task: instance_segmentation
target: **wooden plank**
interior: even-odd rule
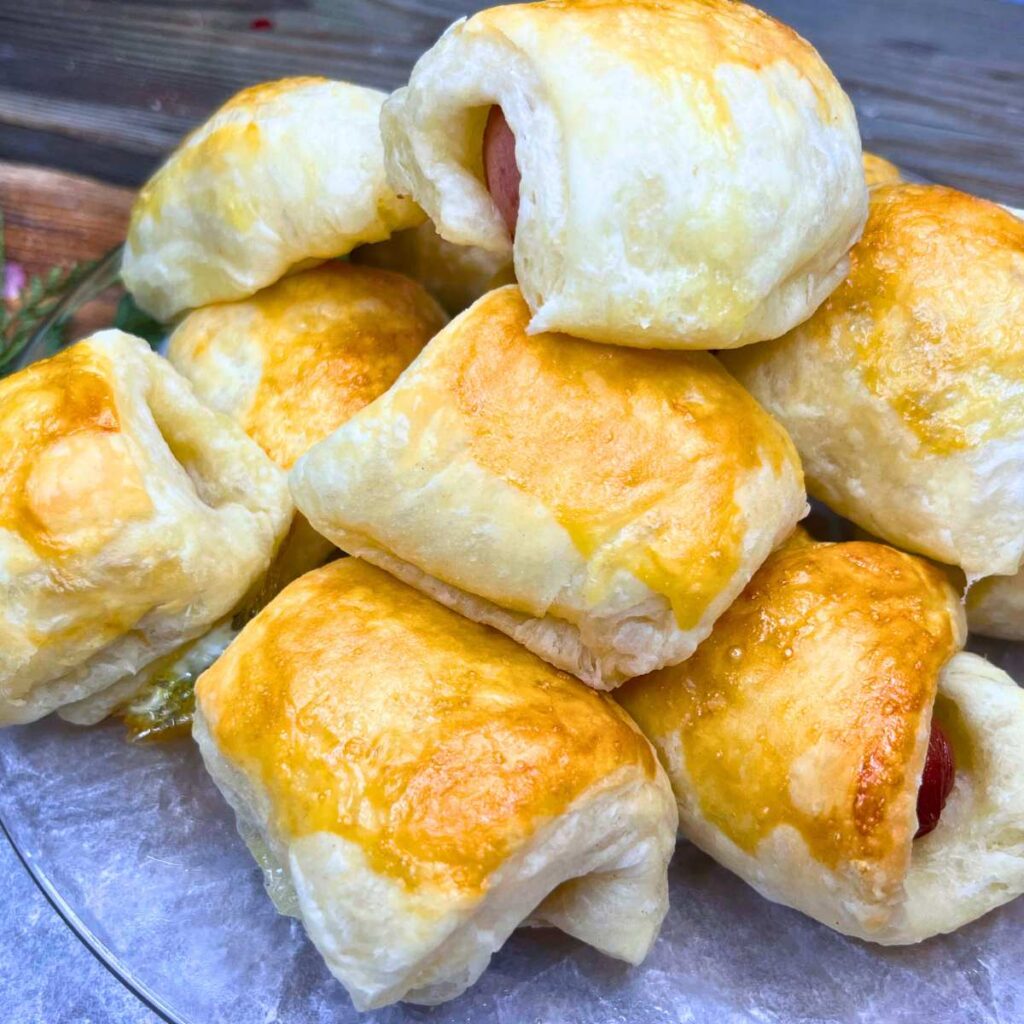
[[[98,0],[5,0],[0,7],[0,157],[47,162],[124,183],[140,183],[181,134],[242,85],[287,74],[320,73],[390,89],[402,83],[414,61],[455,17],[487,4],[474,0],[284,0],[265,5],[239,0],[215,0],[209,3],[109,3]],[[1024,5],[997,0],[762,0],[763,6],[807,35],[834,68],[857,105],[864,141],[916,173],[1022,206],[1024,197]],[[249,26],[257,15],[272,20],[272,30],[256,31]]]
[[[99,258],[123,240],[135,190],[109,185],[78,175],[0,161],[0,209],[4,214],[6,256],[29,274],[43,273],[53,266],[68,267],[78,262]],[[78,337],[111,324],[119,292],[112,290],[82,308],[72,320],[71,331]]]

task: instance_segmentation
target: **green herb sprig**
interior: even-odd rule
[[[12,370],[19,357],[36,333],[56,311],[58,320],[47,332],[40,349],[34,356],[52,354],[68,342],[67,332],[70,318],[79,306],[112,285],[120,283],[116,270],[120,257],[116,250],[101,259],[78,262],[67,268],[54,267],[42,275],[32,275],[21,289],[15,302],[0,302],[0,376]],[[166,335],[168,328],[140,310],[127,292],[120,298],[112,326],[142,338],[155,348]],[[58,305],[95,272],[99,273],[93,294],[87,287],[81,297],[66,310],[57,310]],[[0,283],[6,279],[6,259],[3,215],[0,211]],[[112,265],[113,273],[106,269],[99,271],[100,266]]]
[[[80,283],[95,269],[98,260],[78,262],[68,267],[54,267],[42,275],[33,275],[28,278],[14,303],[0,302],[0,374],[6,371],[28,343],[33,334],[50,315],[65,294]],[[0,281],[6,280],[6,253],[3,216],[0,212]],[[59,347],[66,339],[67,321],[56,324],[51,344],[53,348]]]

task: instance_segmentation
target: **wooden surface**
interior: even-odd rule
[[[242,0],[214,0],[203,5],[157,0],[116,3],[103,0],[0,0],[0,157],[83,172],[113,183],[138,184],[182,134],[240,86],[280,75],[314,72],[388,88],[401,84],[413,62],[455,16],[485,4],[471,0],[286,0],[264,6]],[[854,98],[866,143],[915,173],[1024,207],[1024,4],[1010,0],[761,0],[767,10],[793,25],[817,45]],[[254,19],[269,19],[271,28],[252,28]]]
[[[0,209],[4,211],[6,244],[10,257],[19,261],[28,273],[38,273],[57,263],[64,265],[101,256],[123,239],[134,194],[133,189],[102,184],[85,177],[0,161]]]
[[[0,209],[4,216],[5,256],[28,275],[42,274],[52,266],[68,267],[77,263],[100,258],[123,240],[135,189],[100,183],[80,175],[0,161]],[[79,309],[71,322],[71,330],[76,338],[111,324],[120,293],[118,289],[112,289]]]

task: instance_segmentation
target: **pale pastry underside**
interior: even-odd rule
[[[969,588],[966,595],[966,604],[968,623],[971,631],[986,636],[1013,641],[1024,641],[1024,569],[1013,576],[992,576],[981,580]]]
[[[684,660],[691,654],[770,552],[787,537],[807,509],[799,484],[785,473],[780,481],[768,466],[753,474],[737,496],[747,524],[736,571],[711,598],[696,622],[688,628],[681,627],[668,600],[633,576],[619,572],[620,584],[600,604],[587,606],[584,598],[587,563],[561,536],[565,533],[554,522],[541,528],[543,509],[531,514],[529,536],[519,528],[518,504],[506,507],[503,495],[514,495],[511,489],[474,471],[479,479],[471,492],[484,502],[478,515],[487,515],[488,523],[463,540],[478,546],[472,560],[491,559],[480,563],[481,580],[508,579],[505,601],[447,582],[424,567],[432,558],[435,517],[427,503],[445,502],[442,493],[415,499],[415,487],[409,491],[408,510],[395,505],[391,523],[380,521],[374,499],[369,506],[370,520],[391,540],[403,535],[403,556],[370,535],[370,529],[358,530],[339,522],[340,495],[349,493],[359,474],[358,466],[333,464],[330,439],[295,469],[290,480],[296,501],[316,529],[348,553],[361,557],[468,617],[501,630],[550,663],[573,674],[594,688],[608,690],[635,676]],[[518,550],[518,564],[537,563],[537,571],[518,580],[504,567],[504,549]],[[452,546],[452,559],[459,544],[458,522],[470,518],[463,510],[451,518],[444,544]],[[392,461],[386,454],[367,468],[372,474]],[[521,611],[524,593],[541,611]],[[357,522],[367,510],[349,512]],[[439,471],[437,481],[448,475]]]
[[[571,673],[595,689],[608,691],[637,676],[686,659],[710,632],[715,619],[747,582],[746,578],[738,579],[717,600],[693,630],[682,630],[676,622],[671,607],[662,596],[656,594],[616,615],[583,619],[575,624],[552,614],[536,617],[511,609],[446,583],[356,534],[339,534],[344,550],[383,569],[465,617],[500,630],[549,663]]]

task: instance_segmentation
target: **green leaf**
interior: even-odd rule
[[[166,326],[160,323],[139,308],[130,294],[126,293],[119,301],[113,326],[121,330],[144,339],[154,348],[164,338],[167,332]]]

